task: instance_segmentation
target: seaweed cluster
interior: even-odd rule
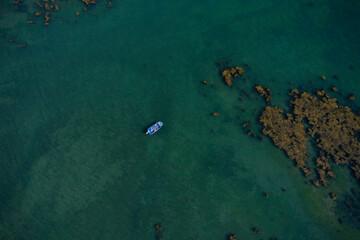
[[[81,1],[87,5],[94,4],[96,4],[96,0],[83,0]]]
[[[235,234],[229,234],[227,238],[229,240],[236,240],[237,239]]]
[[[56,0],[44,0],[40,1],[36,1],[34,4],[34,7],[39,9],[33,14],[37,17],[45,16],[44,17],[44,25],[47,26],[49,25],[51,19],[51,15],[55,12],[59,11],[60,10],[60,6],[56,4],[55,5]],[[85,6],[82,11],[88,11],[88,7],[89,7],[96,4],[97,0],[81,0],[85,5]],[[17,5],[21,4],[23,0],[15,0],[14,4],[18,4]],[[108,1],[107,6],[112,9],[112,3]],[[31,20],[26,23],[30,23],[32,24],[36,22]],[[76,12],[76,15],[79,16],[81,12]]]
[[[337,194],[332,192],[331,194],[330,192],[330,196],[333,200],[337,200]]]
[[[154,226],[155,230],[156,240],[163,240],[162,235],[161,237],[162,233],[162,226],[159,224],[155,224]]]
[[[306,177],[310,178],[310,170],[306,164],[308,154],[306,147],[308,136],[315,137],[318,152],[318,156],[315,160],[318,179],[312,181],[317,186],[327,186],[329,182],[328,178],[336,178],[335,174],[331,169],[330,161],[332,160],[337,164],[349,164],[356,179],[360,180],[360,146],[357,135],[360,128],[360,117],[355,115],[349,107],[338,105],[336,98],[331,98],[324,90],[318,91],[315,95],[305,92],[301,94],[297,89],[292,89],[289,95],[294,98],[290,102],[293,108],[293,114],[287,113],[285,119],[283,110],[277,107],[267,106],[260,116],[260,121],[263,126],[263,133],[269,136],[273,140],[274,144],[285,151],[289,158],[295,161],[297,167],[301,169]],[[310,127],[305,132],[303,121],[307,121]]]
[[[248,136],[254,137],[259,139],[262,140],[263,140],[263,136],[257,136],[250,128],[249,130],[250,124],[250,122],[244,122],[242,125],[244,130]]]
[[[221,73],[221,74],[224,79],[224,80],[228,86],[232,86],[233,82],[233,79],[244,74],[244,72],[243,68],[236,66],[235,67],[231,67],[223,70]]]
[[[271,104],[271,92],[269,88],[265,88],[259,85],[257,86],[255,86],[255,90],[263,97],[264,97],[264,98],[267,103],[267,104]]]
[[[14,10],[18,11],[19,9],[19,11],[23,10],[24,6],[24,1],[22,0],[14,0],[13,3],[15,6]]]
[[[300,118],[296,118],[291,114],[286,114],[286,118],[282,117],[284,112],[281,108],[275,107],[267,106],[260,116],[260,121],[264,127],[262,131],[264,134],[269,136],[273,141],[276,146],[285,151],[289,158],[293,160],[298,168],[300,168],[306,177],[310,179],[310,169],[306,166],[307,154],[306,148],[307,140],[305,129],[302,123]]]
[[[44,14],[44,25],[47,26],[49,25],[51,18],[52,13],[60,10],[60,7],[57,5],[55,5],[55,0],[49,0],[51,1],[45,0],[42,1],[45,3],[38,1],[34,3],[34,6],[45,11],[45,13],[38,11],[33,14],[37,17],[41,17]],[[28,21],[28,23],[36,23],[33,21]]]

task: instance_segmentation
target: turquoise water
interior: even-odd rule
[[[266,104],[253,90],[256,83],[268,87],[273,91],[273,105],[288,109],[288,90],[294,87],[309,91],[336,86],[342,94],[330,94],[358,112],[359,102],[360,47],[359,42],[360,5],[358,1],[280,1],[276,0],[236,1],[114,1],[112,10],[102,1],[84,13],[80,2],[58,2],[62,10],[53,14],[50,25],[46,27],[33,16],[32,1],[26,1],[23,11],[14,11],[11,2],[0,2],[0,72],[0,238],[5,239],[155,239],[154,223],[163,225],[163,239],[225,239],[228,233],[235,233],[239,239],[360,239],[359,214],[344,206],[344,201],[359,191],[359,186],[345,167],[334,167],[337,178],[328,188],[315,188],[304,178],[289,159],[266,138],[263,142],[247,136],[241,125],[245,121],[250,121],[252,130],[258,135],[261,128],[256,120]],[[219,75],[218,61],[244,67],[247,81],[237,80],[233,89],[225,85]],[[159,119],[166,125],[152,137],[145,135],[144,129]],[[340,198],[334,202],[327,194],[335,191]],[[347,95],[355,92],[356,101],[348,102]],[[220,112],[220,118],[210,117],[213,112]],[[26,24],[27,19],[35,19],[36,24]],[[252,227],[260,228],[260,234],[253,233]],[[23,49],[15,46],[24,43],[28,44]],[[328,76],[325,81],[319,78],[323,75]],[[201,84],[205,79],[210,85]]]

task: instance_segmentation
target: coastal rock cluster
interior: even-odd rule
[[[349,164],[355,178],[360,180],[360,146],[358,138],[358,132],[360,129],[360,117],[355,115],[349,107],[338,105],[336,99],[331,97],[323,90],[312,94],[305,92],[300,94],[297,89],[292,89],[289,95],[294,98],[290,102],[293,108],[293,113],[286,113],[286,118],[284,118],[284,111],[277,107],[267,106],[260,116],[260,121],[263,126],[263,133],[267,135],[273,140],[274,144],[285,151],[289,158],[295,161],[297,167],[301,169],[306,177],[310,178],[310,170],[307,166],[306,162],[308,154],[306,147],[308,136],[314,137],[318,151],[318,156],[315,160],[316,168],[318,179],[313,180],[314,185],[318,186],[322,185],[326,187],[329,183],[329,178],[336,178],[335,174],[331,169],[330,161],[340,164]],[[303,122],[307,122],[309,125],[306,132]]]
[[[233,82],[233,79],[244,74],[244,72],[243,68],[236,66],[235,67],[231,67],[223,70],[221,73],[222,76],[224,80],[228,86],[232,86]]]

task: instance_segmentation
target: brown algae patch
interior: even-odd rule
[[[301,169],[306,177],[310,178],[310,170],[306,164],[308,154],[306,147],[308,136],[314,137],[316,141],[316,146],[318,150],[318,156],[315,161],[318,178],[312,182],[317,186],[323,185],[326,186],[329,184],[329,178],[336,178],[335,174],[331,169],[330,161],[340,164],[349,164],[356,179],[360,180],[360,145],[357,136],[357,134],[360,129],[360,118],[353,113],[349,107],[338,105],[336,98],[331,98],[324,90],[316,92],[316,95],[305,92],[301,94],[297,89],[292,89],[289,95],[294,98],[290,102],[293,108],[293,113],[287,113],[285,119],[283,110],[277,107],[267,106],[260,116],[260,121],[263,126],[263,133],[269,136],[277,147],[282,148],[291,160],[295,161],[297,167]],[[306,132],[303,122],[305,119],[310,126]]]
[[[224,80],[228,86],[232,86],[233,82],[233,79],[244,74],[244,72],[243,68],[236,66],[235,67],[231,67],[226,69],[221,72],[221,74],[224,79]]]

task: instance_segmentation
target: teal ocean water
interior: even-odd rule
[[[239,239],[360,239],[359,186],[346,167],[333,166],[337,177],[328,187],[315,188],[267,137],[262,141],[247,135],[241,125],[248,120],[254,133],[260,134],[259,115],[265,106],[263,100],[252,88],[257,84],[269,87],[273,94],[273,105],[288,109],[288,92],[292,87],[311,92],[336,86],[341,92],[330,94],[357,112],[360,98],[360,2],[355,0],[345,1],[328,0],[308,1],[253,0],[197,1],[114,1],[112,9],[102,0],[85,12],[81,9],[85,6],[79,1],[56,1],[61,10],[53,13],[49,26],[43,26],[43,18],[34,17],[33,1],[25,0],[21,10],[15,10],[11,1],[0,1],[0,157],[0,239],[156,239],[154,224],[159,223],[163,226],[162,239],[186,240],[193,239],[224,240],[229,233],[235,233]],[[246,80],[236,79],[233,88],[227,87],[220,78],[218,61],[230,66],[244,66]],[[157,120],[164,121],[164,127],[152,137],[144,134],[146,128]],[[355,93],[356,101],[347,101],[349,93]],[[333,201],[328,192],[336,192],[338,199]],[[222,116],[215,118],[210,115],[218,111]],[[347,207],[343,201],[351,202],[352,207]],[[252,232],[254,227],[260,229],[259,233]],[[33,19],[36,24],[26,24]],[[18,48],[21,43],[28,46]]]

